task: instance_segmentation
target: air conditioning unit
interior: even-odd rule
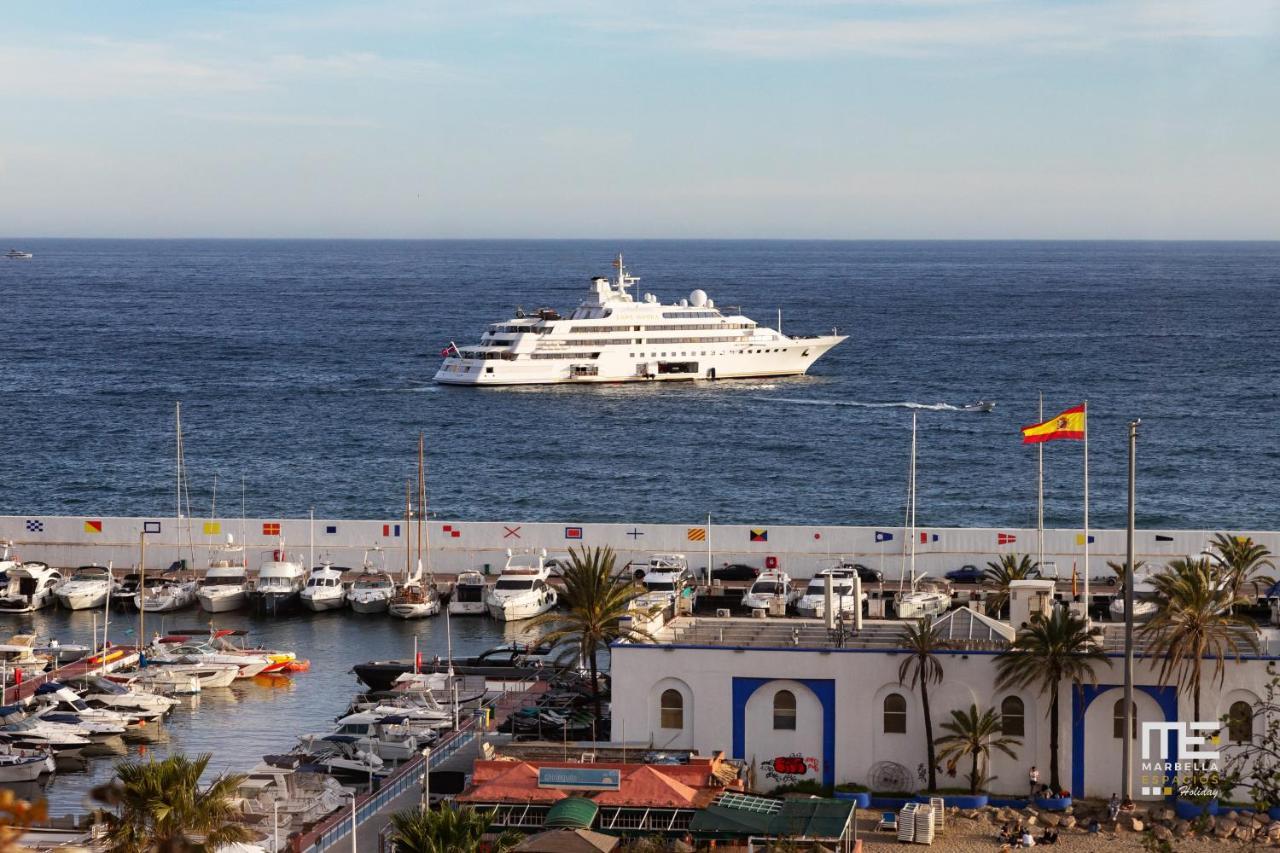
[[[731,610],[728,608],[718,608],[716,611],[716,618],[729,618],[731,615]]]
[[[751,613],[752,617],[760,619],[766,618],[767,614],[766,610],[762,608],[752,608]]]

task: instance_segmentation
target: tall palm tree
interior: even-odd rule
[[[1019,631],[1008,651],[997,656],[997,689],[1037,687],[1040,692],[1049,694],[1050,740],[1050,786],[1056,791],[1062,790],[1059,773],[1060,687],[1065,680],[1079,687],[1087,680],[1097,684],[1096,666],[1107,663],[1107,658],[1100,644],[1101,629],[1089,627],[1084,619],[1058,607],[1048,618],[1037,617]]]
[[[202,789],[199,781],[212,756],[207,752],[192,760],[181,754],[172,755],[160,761],[124,761],[116,764],[116,778],[92,791],[93,798],[114,811],[100,810],[95,819],[106,827],[104,842],[110,853],[140,853],[145,850],[163,853],[184,853],[216,849],[230,843],[251,841],[253,835],[244,824],[234,822],[240,810],[232,803],[236,790],[246,776],[223,773]]]
[[[1262,586],[1271,587],[1276,579],[1261,573],[1267,569],[1275,569],[1271,553],[1266,547],[1256,543],[1249,537],[1236,537],[1218,533],[1213,538],[1206,554],[1217,570],[1228,588],[1233,599],[1241,599],[1247,586],[1252,586],[1255,594],[1260,593]]]
[[[1112,561],[1107,561],[1107,565],[1115,575],[1120,586],[1122,589],[1128,582],[1128,570],[1126,564]],[[1135,562],[1135,574],[1139,574],[1145,563],[1145,561],[1140,560]]]
[[[393,830],[390,839],[393,853],[477,853],[481,848],[481,840],[488,831],[493,818],[493,811],[480,811],[466,806],[458,808],[446,807],[436,810],[416,808],[391,814]],[[485,847],[493,853],[504,853],[519,843],[523,836],[508,829]]]
[[[952,710],[950,719],[942,723],[942,729],[948,733],[935,741],[941,748],[941,759],[946,760],[952,772],[960,760],[968,756],[971,760],[971,769],[968,775],[971,794],[977,794],[982,783],[989,780],[984,768],[980,774],[979,760],[988,768],[992,749],[998,750],[1014,759],[1018,758],[1012,747],[1022,745],[1018,738],[1004,735],[1001,729],[1002,723],[1000,715],[990,707],[980,714],[976,705],[971,704],[968,711]]]
[[[634,641],[652,640],[651,635],[642,629],[622,626],[623,617],[636,615],[629,607],[630,601],[644,589],[632,579],[615,571],[615,555],[611,548],[570,549],[570,560],[563,574],[565,610],[546,613],[530,621],[530,627],[550,626],[551,630],[542,638],[546,643],[564,648],[565,654],[587,662],[590,670],[595,720],[601,720],[601,705],[598,681],[598,654],[600,649],[619,639]]]
[[[1009,586],[1012,581],[1030,579],[1040,576],[1039,564],[1032,560],[1029,555],[1006,554],[1001,556],[999,561],[989,561],[984,573],[985,582],[995,586],[995,592],[988,598],[986,607],[988,615],[999,617],[1009,598]]]
[[[905,685],[909,677],[912,690],[919,684],[921,697],[927,749],[928,787],[931,792],[937,788],[935,751],[928,691],[928,685],[940,683],[944,675],[942,666],[936,652],[949,644],[938,632],[936,627],[928,617],[922,617],[918,622],[905,624],[900,637],[901,647],[908,654],[898,668],[899,685]]]
[[[1171,676],[1176,678],[1184,692],[1190,692],[1193,698],[1194,719],[1200,719],[1201,692],[1204,660],[1209,657],[1214,660],[1213,678],[1221,685],[1225,677],[1225,658],[1230,654],[1237,658],[1245,651],[1256,651],[1258,647],[1256,633],[1252,623],[1232,612],[1233,606],[1243,601],[1232,594],[1229,578],[1223,577],[1209,558],[1188,558],[1173,560],[1165,569],[1151,578],[1158,605],[1156,614],[1141,629],[1141,636],[1150,643],[1150,655],[1160,659],[1160,681],[1166,685]]]

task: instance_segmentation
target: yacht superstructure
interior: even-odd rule
[[[434,377],[437,383],[464,385],[505,385],[771,377],[804,374],[817,359],[847,337],[839,335],[788,337],[778,330],[763,328],[734,309],[720,310],[701,288],[674,304],[662,304],[650,293],[637,300],[626,290],[640,280],[626,271],[620,254],[615,262],[617,280],[595,277],[587,298],[566,318],[545,307],[528,316],[521,311],[509,321],[490,325],[477,345],[460,347],[451,343],[442,353],[444,360]]]

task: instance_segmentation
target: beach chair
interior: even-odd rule
[[[882,817],[876,829],[882,832],[886,831],[896,833],[898,826],[896,813],[891,811],[881,813]]]

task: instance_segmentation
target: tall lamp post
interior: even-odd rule
[[[423,772],[421,780],[420,810],[425,813],[430,807],[429,799],[430,793],[429,785],[430,763],[430,759],[431,751],[430,747],[424,747],[421,751],[423,763]]]
[[[1135,576],[1134,560],[1135,544],[1135,526],[1136,446],[1138,430],[1142,420],[1136,419],[1128,424],[1128,493],[1126,555],[1126,579],[1124,591],[1125,622],[1124,645],[1124,735],[1122,739],[1122,802],[1132,802],[1132,736],[1134,723],[1133,710],[1133,641],[1134,621],[1133,617]]]

